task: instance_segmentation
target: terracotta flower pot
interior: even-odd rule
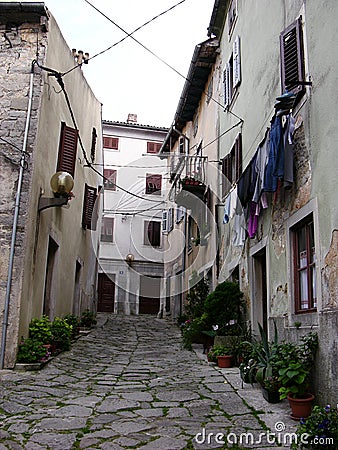
[[[312,394],[308,393],[302,398],[295,398],[291,395],[289,393],[288,398],[287,396],[291,409],[291,418],[295,420],[299,420],[302,418],[306,418],[310,416],[312,411],[312,403],[314,399],[314,397]]]
[[[217,359],[218,367],[223,368],[228,368],[232,367],[232,356],[230,355],[226,355],[224,356],[218,356]]]

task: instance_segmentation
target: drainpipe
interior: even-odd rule
[[[29,93],[29,97],[26,120],[23,144],[22,149],[22,153],[20,161],[20,166],[17,189],[15,202],[15,206],[13,223],[11,243],[9,259],[8,274],[6,290],[4,313],[3,319],[1,344],[0,359],[0,369],[4,368],[5,351],[8,322],[10,298],[13,270],[16,235],[19,215],[20,201],[23,177],[25,163],[27,142],[29,129],[32,106],[33,85],[34,71],[34,61],[31,66]]]

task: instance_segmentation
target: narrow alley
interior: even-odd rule
[[[278,444],[271,439],[259,441],[259,435],[267,430],[292,432],[295,425],[288,416],[288,407],[283,403],[276,405],[265,403],[258,389],[247,384],[244,389],[236,369],[221,369],[208,364],[201,350],[197,347],[193,352],[181,349],[180,329],[166,321],[147,316],[122,316],[99,314],[97,327],[88,336],[83,336],[73,344],[71,350],[56,357],[39,372],[2,371],[0,375],[1,386],[0,405],[0,449],[30,450],[41,449],[63,450],[72,449],[98,449],[115,450],[133,448],[158,450],[236,448],[272,448]],[[243,433],[242,444],[239,437]]]

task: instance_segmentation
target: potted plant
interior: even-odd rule
[[[72,327],[72,331],[71,336],[73,339],[78,335],[80,325],[80,321],[79,317],[73,314],[67,314],[64,318],[64,319],[68,325],[69,325]]]
[[[316,449],[327,450],[334,448],[334,444],[338,442],[338,408],[333,408],[329,405],[324,407],[316,405],[313,409],[311,415],[307,418],[302,418],[296,430],[297,440],[292,444],[291,448],[295,450],[307,448],[314,450]]]
[[[264,379],[262,383],[262,390],[263,398],[270,403],[278,403],[281,401],[279,391],[280,386],[280,382],[278,376],[274,375]]]
[[[232,366],[232,359],[231,348],[226,346],[220,345],[218,345],[213,347],[213,354],[217,359],[217,361],[218,367],[223,368],[228,368]]]
[[[95,312],[93,312],[88,309],[86,309],[86,310],[82,312],[80,319],[80,326],[83,327],[88,328],[92,328],[97,323],[96,316]]]
[[[252,384],[257,381],[256,380],[256,371],[257,373],[256,361],[252,358],[249,359],[249,360],[241,362],[239,366],[240,374],[240,376],[243,382]]]
[[[276,359],[276,365],[278,368],[279,381],[281,385],[279,391],[281,399],[287,398],[291,408],[291,417],[296,420],[307,417],[311,414],[312,404],[314,398],[313,394],[309,392],[311,370],[313,366],[316,350],[318,346],[318,337],[316,333],[312,332],[307,335],[302,337],[299,345],[291,343],[282,343],[279,347]]]
[[[51,324],[52,340],[52,353],[56,353],[59,351],[64,351],[70,349],[71,342],[72,326],[68,324],[66,320],[56,317]]]

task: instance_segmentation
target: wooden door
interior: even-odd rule
[[[114,312],[115,287],[114,281],[104,273],[100,273],[98,279],[98,312]]]

